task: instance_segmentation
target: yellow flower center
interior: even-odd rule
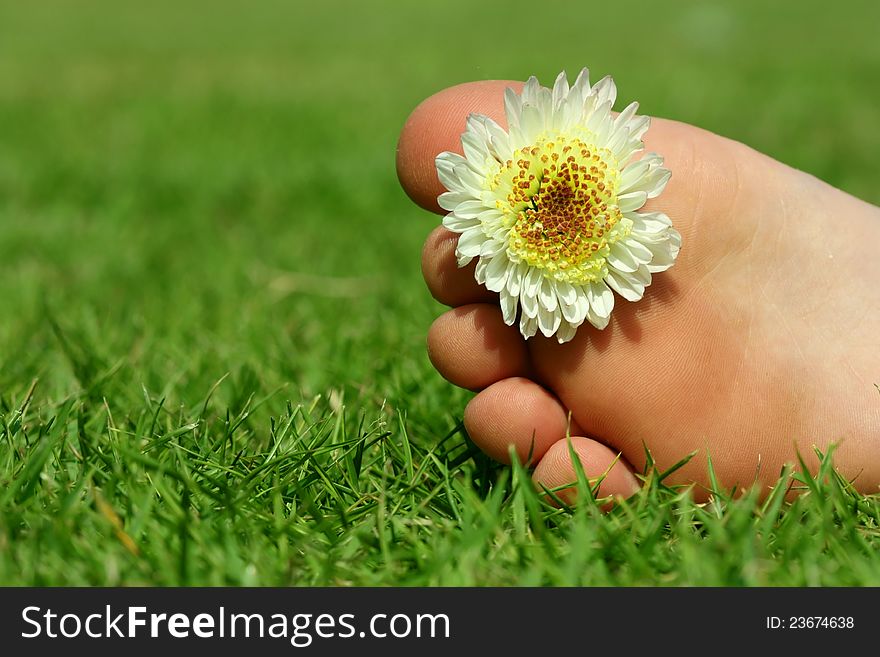
[[[509,232],[508,256],[543,270],[546,275],[557,280],[579,285],[602,279],[607,273],[606,261],[611,245],[628,235],[631,229],[631,222],[623,217],[617,205],[617,189],[620,172],[611,152],[575,138],[556,135],[539,139],[534,145],[521,148],[502,166],[492,182],[491,188],[507,195],[498,199],[497,207],[504,212]]]

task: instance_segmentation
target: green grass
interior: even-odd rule
[[[0,584],[272,584],[495,584],[880,585],[880,502],[854,493],[825,463],[824,477],[796,482],[785,473],[776,495],[761,503],[751,496],[733,500],[721,491],[704,507],[651,472],[644,491],[606,516],[587,498],[575,509],[542,506],[522,469],[493,466],[468,443],[459,423],[468,395],[442,382],[424,355],[424,332],[440,309],[424,292],[418,265],[419,244],[438,219],[409,205],[393,175],[395,138],[407,114],[422,98],[449,84],[475,78],[520,78],[535,73],[547,82],[562,68],[615,74],[623,103],[638,97],[646,112],[688,121],[737,138],[872,202],[879,202],[880,90],[874,80],[880,57],[875,41],[880,5],[867,1],[830,14],[820,2],[676,3],[558,3],[550,11],[525,2],[363,3],[140,3],[50,1],[0,5]],[[781,495],[791,484],[810,490],[791,504]]]

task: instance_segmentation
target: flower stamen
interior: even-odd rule
[[[629,221],[624,219],[616,203],[616,189],[620,172],[610,152],[578,139],[555,134],[552,139],[544,137],[514,153],[514,158],[507,161],[495,178],[496,187],[509,184],[505,210],[511,219],[509,258],[543,270],[556,280],[579,285],[602,279],[607,273],[605,260],[612,244],[629,233]]]

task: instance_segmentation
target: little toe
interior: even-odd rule
[[[428,336],[428,353],[431,361],[440,374],[455,385],[472,390],[480,390],[500,380],[516,376],[528,376],[530,368],[526,347],[517,328],[505,325],[498,306],[483,304],[469,304],[449,311],[439,317],[431,326]]]
[[[452,307],[475,303],[497,303],[498,295],[477,284],[474,274],[476,261],[465,267],[458,267],[455,251],[459,235],[439,226],[430,233],[422,250],[422,272],[428,288],[434,298],[441,303]]]
[[[601,443],[585,437],[571,437],[570,442],[565,437],[552,444],[534,470],[533,479],[539,488],[549,490],[566,503],[573,503],[577,495],[576,483],[578,478],[576,470],[571,458],[572,450],[579,460],[586,477],[591,484],[601,478],[597,497],[626,498],[636,493],[640,487],[631,465],[621,458],[618,453]]]
[[[510,463],[510,447],[513,446],[521,463],[527,464],[539,462],[550,447],[562,437],[572,433],[580,433],[580,428],[573,424],[569,426],[568,414],[557,398],[540,385],[526,378],[516,377],[496,382],[475,396],[465,409],[464,423],[470,437],[480,449],[495,460],[505,463]]]

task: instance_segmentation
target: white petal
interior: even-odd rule
[[[649,164],[651,167],[658,166],[662,166],[664,162],[663,156],[658,153],[651,151],[644,153],[638,161]]]
[[[591,308],[587,315],[587,321],[596,328],[600,330],[604,329],[608,324],[610,320],[610,316],[606,316],[604,317],[595,313]]]
[[[614,122],[611,119],[608,129],[610,133],[606,147],[609,150],[614,154],[614,156],[619,158],[621,153],[625,150],[624,148],[629,136],[628,131],[626,128],[615,130]]]
[[[566,321],[563,321],[556,333],[556,335],[559,345],[567,342],[574,338],[578,327]]]
[[[440,182],[449,190],[455,192],[466,192],[467,188],[462,183],[454,171],[455,167],[461,163],[466,162],[462,156],[451,152],[442,152],[435,158],[435,162]]]
[[[533,267],[529,267],[523,283],[524,290],[527,290],[530,295],[537,297],[543,278],[541,270]]]
[[[479,220],[475,218],[464,218],[458,217],[454,212],[446,215],[443,220],[442,223],[444,227],[453,232],[462,233],[472,228],[480,226]]]
[[[457,249],[462,255],[472,257],[479,255],[481,245],[487,239],[480,227],[475,227],[463,232],[460,237],[458,242]]]
[[[644,286],[628,276],[626,273],[618,272],[610,268],[605,280],[617,293],[625,299],[632,302],[637,301],[644,295]]]
[[[573,285],[563,281],[557,281],[555,284],[556,288],[556,292],[559,299],[560,303],[565,303],[571,305],[576,302],[577,292]]]
[[[595,111],[597,107],[597,97],[589,91],[583,98],[580,107],[582,120],[585,125],[586,123]]]
[[[554,284],[549,278],[544,278],[541,283],[539,293],[539,300],[542,306],[548,311],[553,312],[559,307]]]
[[[482,202],[478,200],[467,200],[457,205],[453,210],[457,216],[463,219],[470,219],[475,218],[486,209]]]
[[[524,315],[530,318],[536,318],[538,314],[538,310],[539,304],[535,293],[531,293],[524,285],[520,294],[520,303]]]
[[[640,140],[632,138],[632,134],[630,134],[627,142],[624,147],[619,150],[616,154],[618,162],[625,163],[629,161],[637,152],[643,150],[643,145]]]
[[[529,142],[524,135],[519,125],[515,126],[511,126],[509,130],[509,142],[514,150],[529,144]]]
[[[541,87],[538,100],[538,107],[542,116],[542,125],[544,130],[551,126],[554,112],[554,104],[552,92],[551,90],[545,87]]]
[[[489,137],[489,147],[495,157],[499,162],[503,162],[510,158],[512,153],[507,132],[503,129],[492,119],[487,116],[481,115],[474,115],[478,120],[482,121]]]
[[[634,140],[640,140],[650,126],[650,117],[643,115],[634,117],[628,124],[628,128],[631,136]]]
[[[459,164],[454,166],[453,172],[460,182],[464,191],[473,191],[477,193],[482,190],[484,181],[471,167],[466,164]]]
[[[613,80],[610,76],[606,76],[593,85],[592,92],[597,98],[597,104],[600,105],[608,102],[610,107],[613,107],[616,100],[617,94],[616,86]]]
[[[487,269],[485,282],[487,289],[493,292],[501,292],[505,287],[508,275],[508,267],[509,261],[503,252],[492,257]]]
[[[490,261],[488,259],[480,258],[477,263],[475,269],[475,281],[481,285],[484,285],[486,280],[486,272]]]
[[[439,166],[445,166],[451,169],[460,164],[466,164],[466,159],[460,154],[449,151],[444,151],[437,155],[434,162]]]
[[[629,275],[630,279],[637,282],[646,288],[652,283],[652,275],[647,266],[642,264],[635,273]]]
[[[500,303],[505,324],[511,325],[515,324],[518,305],[518,298],[509,294],[505,291],[502,291],[500,295]]]
[[[442,208],[449,211],[455,210],[458,204],[468,201],[474,200],[473,196],[466,192],[451,192],[447,191],[438,196],[438,205]]]
[[[679,251],[681,246],[682,241],[681,234],[674,228],[670,227],[669,232],[669,240],[673,247],[673,257],[677,257]]]
[[[649,199],[654,198],[663,192],[671,176],[671,171],[662,167],[658,167],[652,170],[644,180],[643,184]]]
[[[577,326],[582,323],[588,312],[590,305],[590,294],[588,286],[580,286],[574,289],[575,293],[571,304],[566,303],[564,299],[560,297],[560,308],[565,320]]]
[[[670,171],[662,166],[663,158],[651,152],[624,169],[618,190],[621,195],[637,191],[645,191],[648,198],[653,198],[659,195],[665,187],[671,175]]]
[[[534,105],[537,103],[539,88],[540,90],[540,84],[535,76],[530,76],[523,87],[521,94],[521,97],[523,105],[529,104]]]
[[[631,233],[631,236],[650,249],[652,244],[663,244],[667,242],[669,238],[668,233],[668,228],[655,232],[650,232],[639,230],[634,227]]]
[[[557,311],[550,311],[540,305],[538,315],[538,325],[542,333],[546,337],[551,337],[559,327],[562,319],[561,314]]]
[[[564,302],[560,299],[560,310],[565,321],[576,324],[583,320],[583,316],[579,314],[579,306],[576,301],[570,304]],[[587,307],[585,304],[583,307],[584,312],[586,312]]]
[[[568,132],[572,130],[574,126],[581,123],[582,107],[580,100],[573,101],[571,92],[568,97],[562,101],[557,109],[555,118],[558,129],[562,132]]]
[[[488,209],[490,210],[485,210],[478,215],[477,218],[487,232],[494,230],[501,221],[503,217],[502,213],[495,209]]]
[[[621,173],[618,189],[618,193],[625,193],[646,174],[650,166],[650,160],[642,159],[628,164]]]
[[[661,248],[655,251],[655,256],[651,263],[645,266],[652,273],[659,273],[668,270],[674,263],[675,258],[672,253],[672,245],[656,245]]]
[[[619,114],[615,120],[615,129],[618,130],[625,127],[635,114],[639,106],[639,103],[634,101],[629,105]]]
[[[680,250],[681,240],[680,234],[674,229],[670,227],[666,241],[659,243],[653,243],[645,245],[652,251],[653,257],[652,262],[647,265],[647,269],[652,273],[656,273],[664,271],[670,268],[673,264]]]
[[[523,104],[520,127],[524,139],[528,142],[532,142],[536,140],[544,130],[543,118],[537,106],[529,104]]]
[[[584,99],[591,90],[589,78],[589,69],[585,67],[579,73],[569,92],[568,98],[573,104],[582,105]]]
[[[487,136],[485,125],[481,119],[485,116],[475,113],[471,113],[467,116],[466,123],[466,130],[475,133],[485,140]]]
[[[551,118],[547,123],[547,126],[562,133],[566,133],[571,131],[571,111],[569,107],[568,96],[559,101],[558,105],[554,106]]]
[[[590,308],[591,301],[590,298],[589,285],[580,287],[576,303],[577,309],[577,316],[580,318],[585,318]]]
[[[611,107],[606,103],[601,105],[597,105],[595,109],[587,120],[585,127],[596,135],[596,140],[601,143],[605,141],[608,131],[612,124],[612,119],[610,111]]]
[[[666,231],[672,224],[668,216],[662,213],[656,212],[643,213],[631,212],[624,215],[633,222],[633,230],[643,234],[654,234],[665,235]]]
[[[648,248],[633,237],[631,236],[623,241],[630,254],[638,264],[648,264],[653,258],[652,252]]]
[[[620,271],[629,273],[634,272],[638,269],[639,264],[626,246],[621,242],[617,242],[610,249],[607,261],[610,266]]]
[[[488,238],[481,246],[480,251],[480,256],[483,257],[492,258],[506,251],[506,242]]]
[[[628,212],[636,210],[642,207],[645,203],[647,199],[647,193],[643,191],[636,191],[618,196],[617,200],[618,206],[621,212]]]
[[[512,88],[505,88],[504,99],[505,113],[508,125],[508,128],[511,133],[519,128],[520,118],[522,107],[522,102],[520,96],[516,94]]]
[[[552,95],[553,105],[554,109],[558,109],[563,101],[568,97],[569,87],[565,71],[562,71],[557,77],[553,86]]]
[[[614,305],[614,297],[612,292],[604,282],[599,281],[589,284],[589,305],[592,312],[598,316],[603,317],[608,317],[613,309]]]
[[[462,146],[466,159],[474,166],[482,170],[486,170],[486,161],[491,158],[486,140],[486,136],[482,136],[472,131],[467,131],[462,134],[461,139]]]
[[[523,314],[520,319],[520,333],[527,339],[534,336],[537,331],[538,325],[536,317],[529,317]]]
[[[524,263],[517,263],[510,273],[507,284],[507,290],[511,296],[518,297],[522,288],[523,281],[528,271],[528,266]]]

